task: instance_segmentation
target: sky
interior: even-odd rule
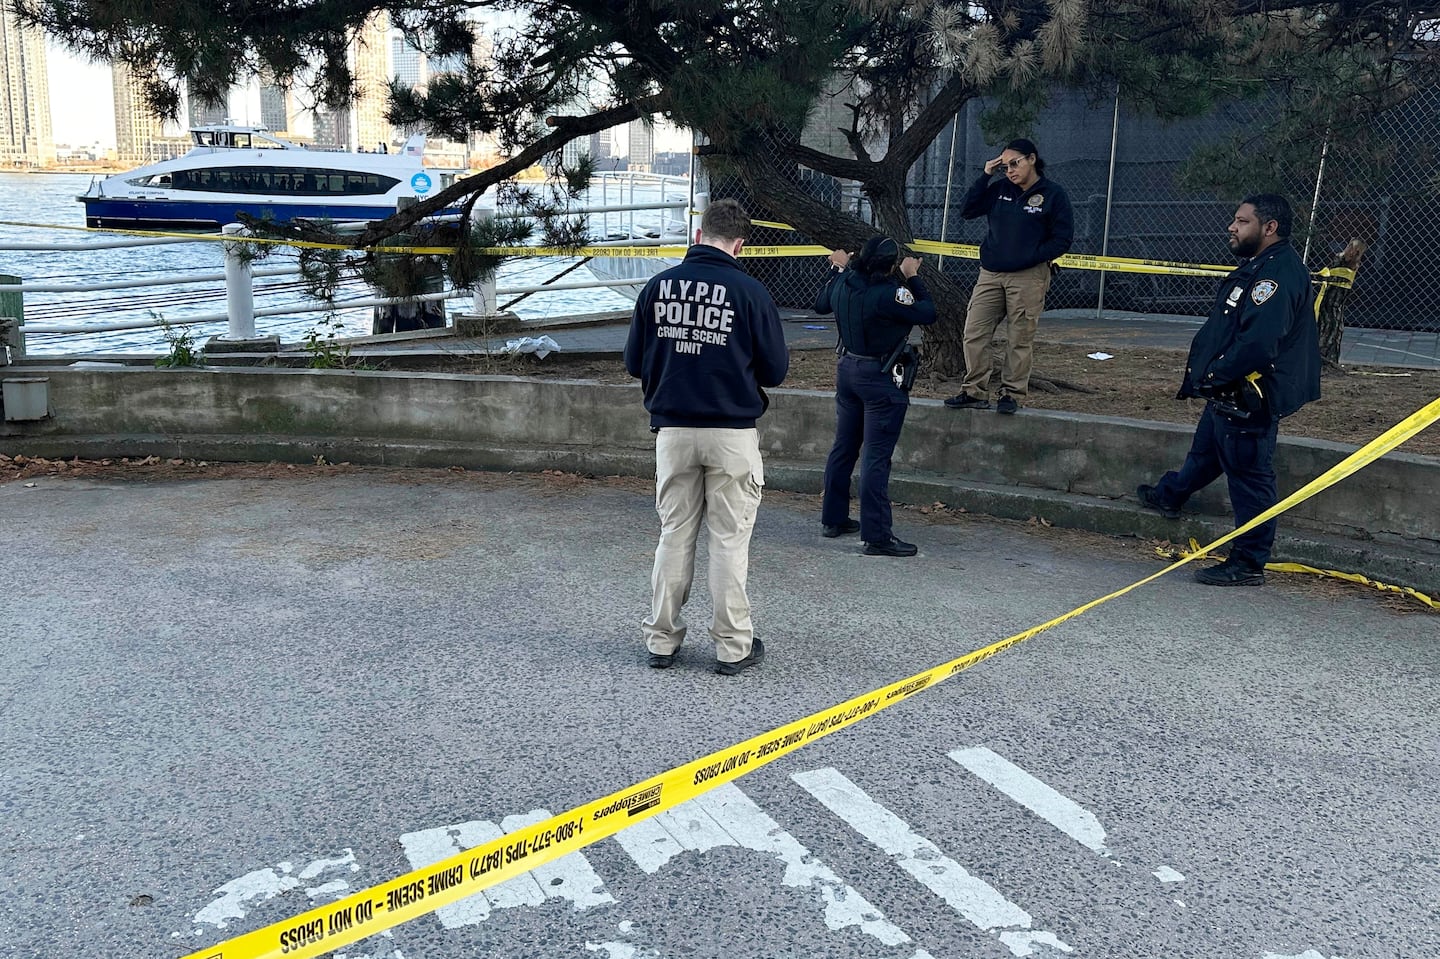
[[[53,137],[56,143],[74,145],[88,145],[98,141],[102,146],[113,147],[115,142],[111,72],[109,65],[94,65],[74,56],[63,48],[49,43],[46,57],[50,93]]]
[[[94,65],[50,43],[47,47],[47,72],[49,77],[53,136],[56,143],[74,146],[98,143],[103,147],[113,148],[116,144],[113,116],[113,89],[109,64]],[[660,152],[689,150],[690,135],[665,124],[656,127],[655,148]]]

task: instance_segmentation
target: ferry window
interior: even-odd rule
[[[234,145],[236,148],[245,149],[249,148],[251,143],[251,136],[247,133],[238,133],[234,135]]]
[[[400,181],[394,178],[375,174],[355,173],[315,169],[281,169],[253,166],[176,171],[163,177],[153,175],[142,182],[137,178],[135,185],[167,186],[172,189],[270,195],[313,196],[346,195],[383,195]]]

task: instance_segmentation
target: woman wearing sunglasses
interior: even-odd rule
[[[1003,320],[1006,324],[1007,341],[996,411],[1013,415],[1027,395],[1035,332],[1051,279],[1053,261],[1069,251],[1073,238],[1073,214],[1068,196],[1061,186],[1044,176],[1045,165],[1031,139],[1013,139],[1000,155],[985,164],[983,174],[970,186],[961,213],[966,220],[986,216],[989,227],[980,247],[980,273],[968,305],[963,341],[966,370],[961,393],[944,401],[946,406],[958,409],[990,409],[991,340]],[[1004,176],[992,180],[997,171]]]

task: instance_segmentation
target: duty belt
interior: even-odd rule
[[[860,354],[842,346],[840,349],[840,356],[850,356],[860,360],[866,360],[879,362],[883,360],[883,357],[870,355]]]

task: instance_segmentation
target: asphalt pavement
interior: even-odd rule
[[[737,678],[713,674],[703,548],[680,665],[664,672],[646,669],[640,635],[657,527],[651,493],[638,482],[380,469],[318,476],[302,467],[277,478],[131,483],[39,479],[0,485],[0,636],[0,955],[176,957],[326,903],[497,834],[983,646],[1135,581],[1159,567],[1135,543],[965,515],[942,522],[906,510],[896,528],[922,547],[915,559],[865,558],[853,539],[823,540],[814,497],[768,495],[752,545],[751,592],[768,659]],[[1280,577],[1261,589],[1203,588],[1181,569],[687,805],[480,895],[338,951],[348,959],[457,957],[1023,957],[1390,959],[1440,955],[1440,759],[1440,619],[1398,613],[1367,591],[1318,592]]]

